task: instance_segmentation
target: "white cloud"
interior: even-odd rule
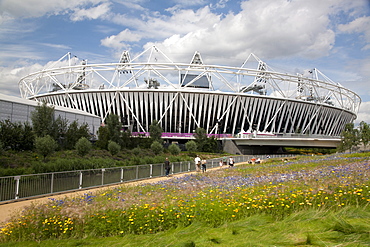
[[[341,32],[346,33],[363,33],[364,37],[364,40],[367,44],[362,48],[365,50],[370,49],[370,16],[363,16],[358,18],[347,24],[342,24],[338,26],[338,28]]]
[[[12,65],[10,65],[6,67],[0,67],[0,76],[1,80],[0,84],[1,88],[1,93],[4,94],[12,96],[20,96],[20,93],[18,85],[19,80],[23,77],[31,73],[42,69],[42,66],[39,64],[24,64],[23,60],[18,62],[20,63],[16,63]]]
[[[97,19],[106,16],[108,12],[109,14],[110,8],[110,3],[104,3],[97,6],[89,8],[90,9],[77,9],[71,16],[71,20],[74,21],[80,21],[86,19],[90,20],[95,19]]]
[[[220,20],[220,16],[212,13],[208,7],[205,7],[195,11],[189,9],[183,10],[175,10],[172,12],[172,16],[148,16],[144,18],[146,20],[139,19],[134,17],[132,18],[124,14],[124,15],[119,14],[112,17],[112,21],[117,24],[121,24],[128,27],[133,31],[124,30],[123,34],[114,35],[102,40],[101,44],[108,47],[119,48],[125,47],[129,44],[124,44],[118,45],[123,41],[137,41],[142,39],[159,40],[163,40],[175,34],[185,35],[195,30],[207,28]],[[128,33],[135,38],[132,40],[125,40]],[[115,45],[112,46],[113,42]]]
[[[212,4],[210,5],[212,9],[213,8],[225,8],[226,5],[229,0],[219,0],[216,4],[212,5]]]
[[[335,41],[335,32],[329,28],[330,21],[329,16],[332,10],[330,3],[319,1],[293,1],[279,0],[275,1],[263,0],[250,0],[241,3],[242,11],[238,13],[229,13],[222,18],[210,12],[207,6],[197,11],[198,15],[191,16],[186,10],[175,13],[171,19],[162,24],[163,20],[156,19],[146,23],[148,29],[154,27],[158,30],[162,27],[174,33],[163,41],[158,41],[157,46],[171,52],[187,54],[196,50],[209,54],[216,54],[243,60],[252,52],[264,58],[285,57],[293,55],[303,56],[309,58],[315,58],[325,56],[329,53]],[[187,21],[180,22],[186,17]]]
[[[139,34],[134,33],[127,29],[124,30],[117,35],[113,35],[101,40],[101,44],[106,47],[117,49],[126,49],[130,46],[126,43],[129,42],[135,42],[140,40],[141,38]]]
[[[34,60],[42,59],[43,57],[40,52],[35,51],[32,47],[24,45],[10,44],[6,45],[0,46],[0,66],[4,66],[9,64],[16,60],[23,59],[21,60],[36,59]]]
[[[129,1],[123,0],[116,0],[116,2],[120,4],[125,6],[126,7],[131,10],[142,11],[146,11],[146,9],[145,8],[140,5],[145,3],[144,2],[143,0],[135,0],[137,1],[133,0]]]
[[[63,14],[68,12],[75,8],[88,5],[90,4],[95,5],[102,2],[105,2],[105,0],[76,0],[72,1],[68,0],[15,0],[2,0],[0,3],[0,16],[8,15],[14,18],[23,18],[40,17],[46,15],[50,15]]]
[[[366,122],[366,123],[370,124],[370,101],[366,102],[363,102],[361,103],[357,119],[355,121],[356,124],[358,124],[362,121]]]
[[[59,44],[42,43],[41,43],[40,43],[41,45],[57,49],[69,50],[72,48],[70,47],[65,45]]]

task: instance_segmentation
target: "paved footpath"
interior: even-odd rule
[[[60,194],[48,195],[43,197],[20,200],[19,201],[4,203],[0,204],[0,227],[9,220],[10,216],[21,211],[25,207],[30,205],[33,203],[45,203],[51,199],[48,198],[55,198],[76,197],[84,194],[90,192],[94,193],[95,192],[104,190],[108,188],[112,188],[124,185],[132,185],[134,186],[138,184],[147,183],[154,183],[160,181],[167,180],[175,177],[179,177],[196,172],[192,171],[194,172],[190,172],[178,174],[174,174],[169,177],[158,177],[147,179],[131,182],[127,182],[118,184],[95,188],[80,190],[73,192],[68,192]],[[218,169],[221,167],[208,168],[207,171]],[[244,163],[239,163],[235,165],[243,164]]]

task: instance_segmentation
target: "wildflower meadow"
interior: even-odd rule
[[[73,198],[66,197],[62,200],[50,198],[49,203],[33,205],[24,209],[20,214],[15,216],[0,229],[0,242],[39,241],[50,239],[79,239],[93,237],[125,236],[129,234],[140,235],[154,234],[181,227],[186,228],[195,223],[215,228],[228,223],[256,216],[269,216],[277,221],[282,220],[295,213],[311,210],[335,212],[347,207],[361,208],[368,212],[368,206],[370,202],[370,169],[368,153],[363,154],[319,156],[311,157],[301,156],[285,162],[279,159],[271,159],[259,164],[243,164],[230,168],[226,167],[201,173],[194,173],[178,177],[169,177],[159,182],[136,185],[126,184],[113,188],[102,190],[98,193],[86,193],[82,196]],[[367,237],[359,242],[370,243],[369,226],[364,230]]]

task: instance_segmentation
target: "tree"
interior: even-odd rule
[[[34,150],[35,136],[32,126],[27,122],[26,121],[23,125],[22,139],[21,144],[21,150]]]
[[[211,152],[213,153],[218,151],[219,150],[218,143],[216,138],[212,136],[213,137],[209,137],[205,140],[207,141],[203,144],[202,151],[205,152]]]
[[[96,146],[101,149],[107,149],[109,140],[109,131],[107,127],[105,126],[100,126],[97,132],[98,136],[98,139],[96,143]]]
[[[154,143],[154,141],[156,141],[160,143],[163,143],[162,136],[163,131],[158,121],[156,120],[155,119],[149,127],[150,137]]]
[[[186,141],[185,146],[187,150],[188,151],[193,154],[198,151],[197,144],[194,140],[192,140],[187,142]]]
[[[76,149],[78,154],[81,156],[84,156],[88,154],[92,148],[92,145],[90,141],[85,137],[81,137],[77,142],[75,146]]]
[[[218,146],[217,139],[213,137],[208,138],[206,130],[203,128],[197,128],[194,135],[198,150],[204,152],[215,152],[218,150]]]
[[[66,148],[69,149],[74,149],[77,142],[80,138],[84,137],[88,139],[89,137],[89,131],[87,123],[80,126],[79,127],[77,119],[68,126],[68,129],[65,136],[66,136]]]
[[[132,143],[131,138],[131,134],[130,130],[126,130],[126,131],[121,132],[121,136],[122,142],[121,147],[123,148],[127,148],[131,147]]]
[[[122,125],[119,119],[118,115],[113,114],[109,114],[106,119],[106,123],[108,130],[109,136],[109,140],[113,141],[121,145],[122,143],[121,135]]]
[[[366,122],[362,121],[361,123],[360,121],[359,129],[361,141],[364,146],[365,151],[367,146],[370,140],[370,127]]]
[[[157,141],[154,141],[151,145],[151,150],[157,155],[161,153],[162,151],[163,153],[163,148],[162,144]]]
[[[173,155],[178,155],[181,151],[181,149],[176,144],[172,143],[168,148],[169,152]]]
[[[119,152],[121,148],[119,144],[113,141],[109,141],[108,144],[108,148],[109,152],[113,155],[116,155],[118,152],[119,154]]]
[[[37,152],[44,156],[44,162],[46,158],[46,157],[50,155],[55,151],[57,147],[57,143],[56,142],[50,135],[47,135],[43,137],[37,137],[35,143],[36,148]]]
[[[67,142],[68,142],[67,138],[68,124],[68,120],[65,118],[60,117],[62,116],[58,116],[58,118],[53,122],[52,129],[53,139],[57,141],[59,145],[62,149],[67,148]]]
[[[358,130],[354,128],[354,124],[352,123],[347,123],[345,127],[341,134],[341,142],[338,147],[338,151],[343,152],[347,150],[349,150],[352,152],[354,147],[357,147],[360,141],[359,131]]]
[[[35,138],[32,128],[28,122],[23,123],[14,123],[7,119],[4,121],[0,121],[0,138],[5,148],[9,148],[16,151],[32,150],[34,146],[34,142]]]
[[[31,112],[31,117],[33,129],[37,137],[43,137],[47,135],[53,136],[52,130],[53,132],[54,112],[54,107],[51,107],[47,106],[45,102],[41,105],[36,106],[35,111]]]
[[[195,137],[195,141],[197,145],[197,147],[199,151],[203,151],[203,146],[206,144],[207,140],[207,134],[205,129],[203,128],[196,128],[194,136]]]

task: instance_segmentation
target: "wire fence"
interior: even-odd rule
[[[51,195],[58,193],[73,191],[103,186],[122,183],[132,181],[164,176],[165,174],[164,164],[149,164],[133,166],[108,168],[58,172],[24,175],[4,177],[0,177],[0,202],[8,202],[35,197]],[[172,165],[170,174],[175,174],[195,171],[196,169],[194,161],[184,161],[180,162],[171,162]],[[207,168],[213,168],[219,166],[221,158],[207,160]],[[250,160],[252,156],[233,156],[235,163],[245,162]],[[286,157],[289,155],[270,155],[271,158],[280,157]],[[267,157],[257,156],[252,157],[263,159]]]

